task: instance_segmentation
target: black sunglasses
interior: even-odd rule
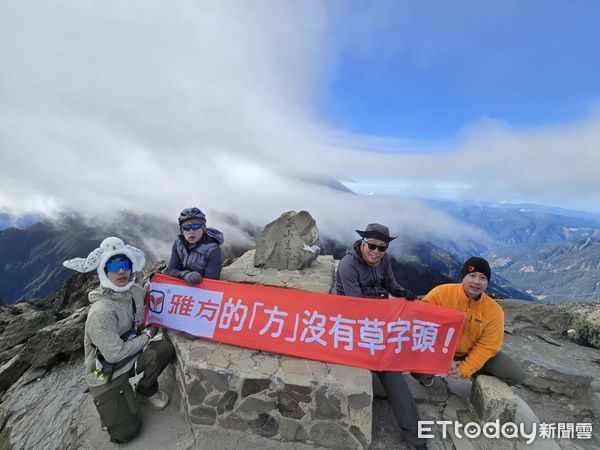
[[[379,246],[369,242],[366,243],[369,249],[369,250],[373,251],[376,249],[378,249],[382,253],[386,251],[388,247],[387,245]]]

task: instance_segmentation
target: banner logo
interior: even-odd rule
[[[151,312],[158,314],[162,313],[164,302],[165,295],[162,291],[152,290],[148,294],[148,298],[149,308]]]

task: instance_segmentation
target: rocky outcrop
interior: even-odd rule
[[[45,308],[48,308],[55,312],[62,318],[84,307],[89,306],[89,302],[86,294],[98,286],[99,280],[96,272],[84,273],[78,273],[76,272],[66,280],[64,284],[41,300],[38,304]]]
[[[37,302],[21,302],[14,305],[0,306],[0,392],[5,391],[14,383],[30,368],[39,368],[50,367],[61,361],[66,360],[83,348],[83,332],[89,306],[87,293],[98,285],[98,277],[94,274],[84,274],[76,273],[67,280],[64,285],[48,295],[45,299]]]
[[[86,397],[81,370],[83,363],[81,357],[72,362],[59,364],[50,369],[42,368],[28,370],[6,393],[0,406],[0,449],[49,449],[72,448],[65,444],[71,434],[73,423],[79,420],[79,408]]]
[[[30,366],[29,352],[25,350],[27,343],[43,328],[55,324],[57,320],[57,315],[54,311],[41,308],[39,304],[24,302],[14,305],[0,307],[0,392],[4,391],[17,381]]]
[[[63,360],[68,360],[72,354],[83,348],[84,325],[87,315],[88,307],[84,307],[64,319],[39,329],[28,339],[26,343],[12,348],[16,353],[12,358],[0,367],[0,391],[5,390],[18,380],[21,375],[29,368],[41,368],[50,367]]]
[[[600,303],[565,303],[552,305],[536,303],[525,307],[521,302],[506,300],[500,300],[506,314],[506,324],[505,329],[510,335],[515,331],[540,330],[548,334],[565,337],[581,345],[600,349]]]
[[[5,324],[0,335],[0,349],[3,349],[2,353],[14,346],[24,343],[35,334],[40,329],[57,321],[57,316],[55,312],[51,310],[40,310],[34,305],[27,303],[21,303],[14,307],[8,307],[2,308],[2,320]],[[0,358],[4,359],[1,353]]]
[[[570,304],[558,305],[543,305],[511,300],[499,301],[505,312],[505,339],[503,350],[523,364],[529,376],[522,385],[512,388],[518,395],[525,400],[542,421],[550,423],[568,422],[572,423],[591,422],[595,430],[600,429],[600,356],[598,349],[576,344],[567,337],[567,332],[574,324],[573,316]],[[596,433],[591,444],[600,447],[600,438]],[[587,305],[594,311],[597,305]],[[585,323],[584,316],[577,317]]]
[[[565,334],[568,338],[581,345],[589,346],[600,350],[600,304],[575,304],[562,304],[556,306],[561,312],[569,318],[569,323],[566,329]]]
[[[288,211],[272,222],[266,225],[258,238],[254,258],[254,266],[262,268],[293,270],[301,270],[309,267],[318,256],[320,251],[319,234],[315,221],[307,211]]]

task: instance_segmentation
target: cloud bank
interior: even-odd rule
[[[354,237],[354,230],[376,220],[387,224],[397,233],[410,233],[457,239],[476,236],[477,232],[407,197],[413,195],[493,201],[531,201],[583,208],[600,195],[599,160],[600,116],[594,115],[584,122],[559,128],[515,130],[489,120],[475,124],[451,141],[419,142],[351,135],[328,124],[317,109],[318,101],[335,69],[337,43],[333,39],[331,13],[322,2],[252,2],[219,1],[166,3],[155,1],[108,2],[24,1],[0,5],[0,209],[17,214],[74,211],[90,217],[109,217],[121,210],[155,213],[174,220],[182,208],[195,205],[210,212],[230,213],[262,226],[286,210],[309,210],[324,232],[346,240]],[[386,185],[403,187],[389,193],[403,193],[405,197],[357,195],[330,187],[333,180],[370,182],[384,194]]]

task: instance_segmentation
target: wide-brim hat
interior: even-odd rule
[[[397,236],[390,236],[388,227],[377,223],[372,223],[367,226],[365,230],[355,230],[362,238],[371,239],[376,239],[388,243],[393,240],[397,238]]]

